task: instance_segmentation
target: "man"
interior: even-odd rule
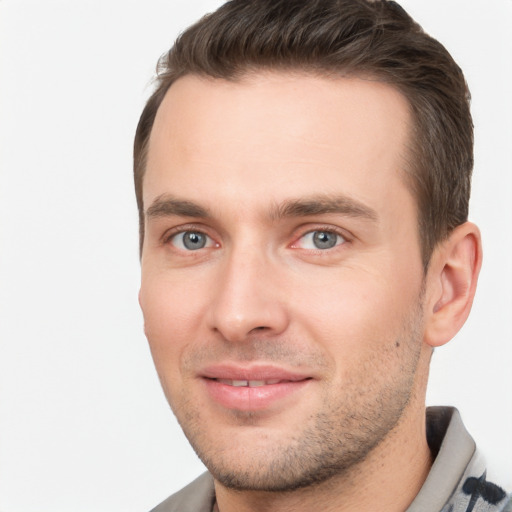
[[[423,32],[395,2],[356,0],[233,0],[183,33],[160,65],[157,88],[141,116],[135,142],[135,180],[140,219],[142,274],[140,298],[148,341],[165,394],[184,431],[209,472],[153,510],[158,511],[431,511],[512,510],[512,503],[502,488],[486,479],[486,469],[455,409],[425,409],[425,394],[432,349],[449,341],[463,325],[470,311],[481,262],[479,228],[467,221],[473,139],[468,92],[462,73],[444,48]]]

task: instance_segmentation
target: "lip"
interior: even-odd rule
[[[260,411],[276,405],[282,405],[297,392],[309,384],[312,380],[311,376],[289,371],[275,366],[264,365],[253,365],[249,367],[244,367],[226,364],[207,367],[201,372],[200,376],[205,385],[209,397],[218,404],[228,409],[243,411]],[[245,381],[249,385],[243,385]]]

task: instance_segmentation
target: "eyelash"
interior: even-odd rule
[[[300,233],[299,235],[294,238],[295,241],[289,246],[297,249],[302,249],[302,248],[298,246],[300,241],[304,239],[308,235],[316,233],[326,233],[333,234],[341,238],[341,242],[337,243],[333,247],[329,248],[319,249],[321,248],[313,249],[304,249],[310,253],[319,254],[319,255],[327,253],[337,249],[351,241],[351,237],[344,231],[336,228],[332,226],[316,226],[312,229],[309,229]]]
[[[214,241],[213,237],[208,234],[207,230],[204,229],[195,225],[182,225],[166,231],[161,238],[162,243],[165,245],[171,243],[172,239],[177,236],[181,234],[182,235],[186,233],[195,233],[203,235]]]
[[[343,230],[334,228],[333,226],[317,226],[312,229],[308,229],[299,233],[293,237],[294,241],[287,246],[296,249],[302,249],[310,253],[321,254],[335,250],[341,246],[351,242],[351,237]],[[337,242],[333,247],[321,249],[304,249],[299,246],[299,242],[304,239],[304,237],[314,233],[326,233],[333,234],[342,239],[340,243]],[[172,240],[179,235],[183,235],[186,233],[198,233],[212,240],[216,247],[220,246],[213,237],[208,234],[206,230],[195,225],[182,225],[167,231],[163,235],[161,240],[164,245],[171,244]],[[189,250],[185,252],[196,252],[193,250]]]

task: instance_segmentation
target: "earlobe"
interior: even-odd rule
[[[453,338],[460,329],[468,317],[476,290],[476,286],[482,259],[482,253],[480,233],[478,227],[472,223],[466,222],[453,230],[449,237],[434,250],[426,280],[425,325],[424,342],[433,347],[443,345]]]

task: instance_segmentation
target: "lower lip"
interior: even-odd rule
[[[267,385],[255,387],[241,386],[240,387],[224,384],[215,380],[206,378],[204,379],[209,395],[213,400],[226,408],[243,411],[256,411],[266,409],[273,405],[282,401],[295,393],[312,381],[308,379],[297,381],[287,381],[276,384]]]

